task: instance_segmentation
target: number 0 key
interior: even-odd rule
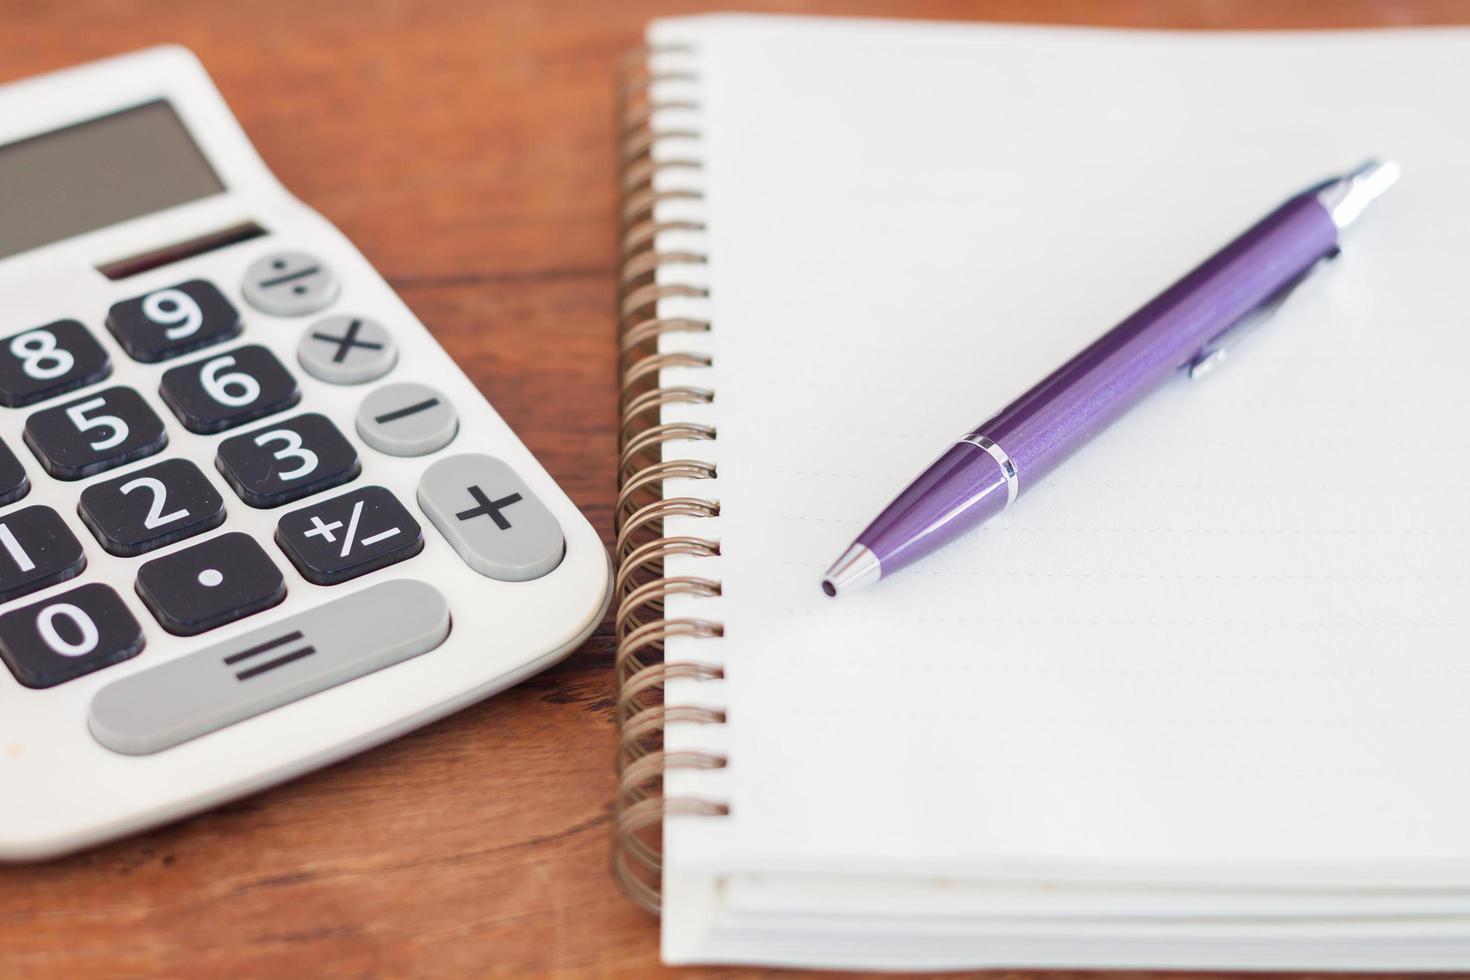
[[[51,687],[136,656],[146,643],[140,626],[116,592],[102,583],[90,583],[0,616],[0,656],[20,683],[31,688]]]

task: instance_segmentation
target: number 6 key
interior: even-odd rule
[[[221,431],[294,406],[300,399],[300,389],[286,369],[268,349],[259,345],[249,345],[171,369],[162,376],[159,395],[190,432],[205,434]]]

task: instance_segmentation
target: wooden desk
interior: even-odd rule
[[[650,17],[724,6],[671,0],[484,0],[184,3],[0,1],[0,81],[165,41],[183,42],[199,54],[266,160],[289,187],[345,231],[399,290],[604,534],[609,530],[614,492],[614,65]],[[0,975],[475,975],[529,972],[644,977],[658,972],[656,923],[624,901],[607,875],[612,729],[611,634],[606,628],[561,666],[508,693],[360,758],[177,826],[48,865],[0,870]],[[1318,27],[1470,21],[1470,6],[1453,0],[1165,1],[828,2],[746,2],[743,9],[1172,27]]]

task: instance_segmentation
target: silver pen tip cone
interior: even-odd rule
[[[1401,167],[1392,160],[1370,160],[1322,190],[1318,197],[1340,230],[1352,225],[1361,215],[1368,205],[1396,183],[1401,175]]]
[[[881,577],[881,568],[877,556],[863,544],[853,544],[827,571],[822,581],[823,592],[830,597],[836,598],[842,594],[876,581]]]

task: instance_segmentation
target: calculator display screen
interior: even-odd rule
[[[0,147],[0,258],[219,193],[226,189],[170,103],[160,100]]]

